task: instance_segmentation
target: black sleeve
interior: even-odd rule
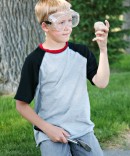
[[[97,69],[98,67],[96,59],[94,55],[90,50],[89,52],[89,50],[86,46],[86,50],[87,56],[86,55],[87,61],[87,77],[91,83],[91,84],[95,85],[94,84],[92,81],[92,80],[94,76],[97,72]]]
[[[27,103],[29,103],[33,100],[35,92],[36,87],[38,83],[38,74],[34,63],[28,58],[26,58],[25,62],[22,69],[20,82],[19,85],[17,92],[14,98],[18,100],[23,101]]]

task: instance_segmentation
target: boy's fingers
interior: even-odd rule
[[[109,32],[109,28],[106,26],[99,31],[101,31],[107,33]]]
[[[101,37],[97,37],[92,40],[93,41],[101,41],[105,40]]]
[[[101,32],[105,32],[105,33],[109,32],[109,28],[108,27],[104,25],[104,27],[102,27],[98,30],[96,30],[96,33],[100,31]]]
[[[61,141],[64,143],[67,143],[68,142],[66,138],[64,137],[63,136]]]
[[[106,33],[109,32],[109,28],[107,27],[106,27],[102,30]]]
[[[63,133],[65,137],[69,137],[71,135],[69,133],[64,130],[63,129]]]
[[[68,142],[67,138],[70,136],[64,129],[62,132],[63,134],[61,140],[62,143],[67,143]]]
[[[106,26],[108,29],[109,30],[110,25],[108,21],[106,19],[105,22]]]
[[[97,35],[103,35],[104,33],[104,31],[98,31],[94,34]]]

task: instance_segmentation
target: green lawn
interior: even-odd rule
[[[15,108],[15,101],[11,98],[13,97],[7,97],[1,96],[0,99],[0,148],[0,156],[40,156],[39,148],[36,148],[36,146],[34,140],[32,128],[32,125],[30,124],[20,116],[17,112]]]
[[[122,131],[126,130],[130,128],[130,73],[128,72],[124,73],[115,73],[111,74],[110,82],[107,88],[103,89],[97,89],[96,87],[94,88],[93,86],[89,86],[89,92],[91,104],[91,113],[92,119],[94,122],[96,126],[95,129],[96,134],[100,141],[103,142],[109,139],[114,136],[115,137]]]
[[[95,124],[95,132],[97,136],[102,143],[112,138],[113,137],[117,137],[118,133],[119,135],[121,131],[124,131],[130,127],[130,72],[125,72],[127,73],[115,73],[111,74],[110,82],[108,87],[105,89],[99,89],[95,87],[94,87],[88,83],[89,93],[91,104],[91,117]],[[1,96],[0,99],[0,152],[0,156],[40,156],[39,148],[35,148],[35,144],[33,135],[32,126],[18,114],[15,108],[15,101],[9,96]]]

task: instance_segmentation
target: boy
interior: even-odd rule
[[[69,9],[71,8],[71,4],[64,0],[39,0],[35,7],[35,12],[39,23],[40,23],[43,30],[46,34],[45,42],[39,45],[26,59],[22,69],[21,78],[19,86],[15,97],[16,101],[16,107],[20,114],[34,125],[41,131],[35,129],[34,132],[36,143],[40,146],[41,154],[43,156],[102,156],[103,153],[93,131],[94,124],[90,119],[90,107],[86,83],[86,76],[92,84],[98,87],[103,88],[107,86],[109,79],[109,67],[107,53],[107,38],[109,29],[109,25],[108,21],[96,30],[96,36],[92,41],[97,41],[100,51],[99,65],[98,67],[94,55],[90,52],[86,46],[77,44],[69,43],[68,42],[73,27],[77,26],[79,22],[79,14],[73,10]],[[89,145],[93,149],[89,152],[79,146],[72,143],[68,143],[67,138],[72,139],[80,139]],[[34,112],[28,104],[33,100],[35,95],[35,110]]]

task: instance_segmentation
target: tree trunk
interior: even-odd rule
[[[20,78],[21,68],[23,64],[24,60],[28,53],[29,53],[37,47],[40,42],[43,42],[44,36],[39,24],[38,23],[35,16],[34,11],[34,7],[37,0],[1,0],[0,5],[0,92],[3,93],[11,93],[15,92]]]
[[[126,13],[124,13],[124,20],[123,29],[130,29],[130,11]],[[130,0],[124,0],[124,6],[129,6],[130,8]],[[130,34],[126,35],[125,36],[125,40],[129,42],[129,46],[130,44]],[[129,48],[126,49],[127,52],[130,53],[130,45]]]

